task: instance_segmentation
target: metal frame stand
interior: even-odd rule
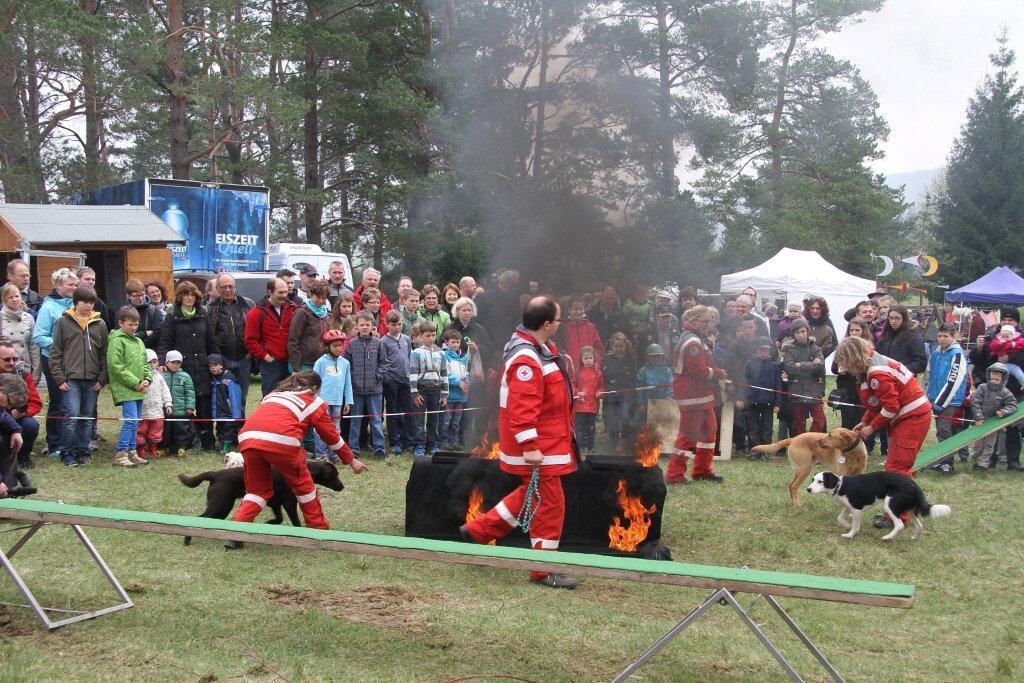
[[[844,683],[844,679],[832,666],[776,600],[771,595],[759,595],[747,610],[742,607],[731,592],[723,587],[712,594],[638,658],[617,675],[613,682],[618,683],[625,681],[645,663],[709,610],[715,603],[731,606],[747,626],[786,672],[792,681],[802,682],[803,679],[750,616],[750,612],[762,596],[817,660],[836,683]]]
[[[91,611],[77,611],[43,607],[36,598],[11,561],[14,556],[47,523],[37,522],[28,527],[20,527],[6,531],[28,530],[6,553],[0,548],[0,561],[26,600],[28,604],[2,603],[14,606],[31,608],[42,623],[49,631],[75,623],[132,607],[134,603],[109,568],[81,527],[77,525],[70,525],[122,602],[113,606]],[[58,620],[51,620],[47,612],[65,613],[74,615]]]

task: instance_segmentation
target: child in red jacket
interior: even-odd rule
[[[569,304],[569,319],[561,324],[555,341],[563,354],[567,354],[572,360],[574,372],[582,367],[581,354],[583,348],[591,348],[595,355],[595,367],[600,368],[603,362],[603,344],[599,334],[593,323],[585,319],[585,308],[582,299],[572,298]]]
[[[1024,351],[1024,336],[1013,325],[1002,325],[999,331],[989,344],[989,352],[994,362],[999,361],[1000,357]],[[1019,384],[1024,385],[1024,370],[1018,365],[1004,361],[1010,376],[1016,378]]]
[[[588,455],[595,450],[596,417],[599,409],[599,402],[598,395],[604,390],[604,381],[602,373],[596,363],[596,350],[590,346],[585,346],[580,349],[580,358],[581,366],[576,376],[573,410],[575,417],[575,425],[581,451]]]

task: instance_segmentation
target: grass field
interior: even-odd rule
[[[46,634],[30,611],[13,607],[0,614],[0,678],[4,680],[260,680],[431,681],[512,676],[531,681],[609,679],[704,598],[709,591],[586,579],[577,591],[554,591],[527,584],[525,572],[374,558],[251,545],[241,552],[225,552],[219,543],[199,539],[186,548],[173,536],[94,529],[87,531],[136,602],[135,608]],[[944,478],[927,472],[918,478],[931,501],[952,505],[952,517],[927,522],[923,540],[914,543],[906,532],[890,545],[880,540],[882,532],[867,527],[853,542],[841,538],[833,502],[808,495],[801,510],[791,509],[787,499],[788,463],[779,458],[765,464],[737,460],[716,465],[726,484],[693,484],[669,489],[662,538],[677,560],[917,584],[917,599],[912,610],[894,610],[789,599],[781,602],[841,673],[851,680],[926,681],[1024,679],[1024,600],[1020,599],[1024,548],[1020,511],[1024,506],[1024,477],[1001,471]],[[31,475],[44,500],[195,515],[202,510],[205,489],[184,489],[175,476],[220,467],[217,455],[194,453],[130,471],[109,467],[117,422],[104,422],[103,432],[109,440],[88,467],[69,470],[44,457]],[[639,671],[638,681],[785,680],[774,661],[728,608],[716,608]],[[68,528],[47,528],[19,553],[16,562],[45,605],[64,608],[100,607],[114,599]],[[344,493],[322,492],[326,513],[334,528],[402,535],[404,488],[411,462],[409,456],[369,462],[372,471],[357,478],[346,469]],[[806,677],[821,681],[821,670],[764,604],[753,614]],[[6,575],[0,578],[0,601],[22,601]],[[116,414],[104,391],[100,415]],[[6,532],[0,540],[8,548],[17,536]]]

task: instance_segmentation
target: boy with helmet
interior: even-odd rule
[[[328,414],[335,426],[340,431],[341,416],[350,413],[353,402],[352,380],[349,361],[344,358],[344,349],[347,342],[346,336],[339,330],[328,330],[321,335],[325,352],[314,364],[313,370],[321,379],[320,397],[327,405]],[[315,452],[318,458],[325,457],[332,462],[337,463],[339,458],[328,449],[327,444],[316,434],[315,441]]]

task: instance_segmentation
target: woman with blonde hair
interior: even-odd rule
[[[38,381],[42,373],[39,348],[32,340],[35,322],[22,297],[20,289],[15,284],[7,283],[0,290],[0,342],[8,343],[16,350],[18,357],[34,380]]]
[[[858,383],[860,399],[866,410],[854,429],[865,439],[880,429],[888,429],[889,448],[885,463],[885,470],[912,477],[914,463],[931,425],[931,405],[925,393],[918,384],[913,373],[900,363],[876,352],[874,346],[864,338],[851,336],[844,339],[837,349],[836,358],[839,370],[853,375]],[[892,528],[892,521],[883,515],[875,520],[875,528]]]
[[[54,381],[49,368],[49,355],[53,340],[53,332],[57,322],[67,310],[73,306],[72,296],[77,289],[79,281],[77,276],[70,268],[60,268],[51,274],[53,289],[43,302],[37,315],[31,341],[39,348],[42,371],[46,381],[48,400],[46,428],[46,453],[56,456],[60,441],[63,425],[61,418],[67,415],[64,396]]]

